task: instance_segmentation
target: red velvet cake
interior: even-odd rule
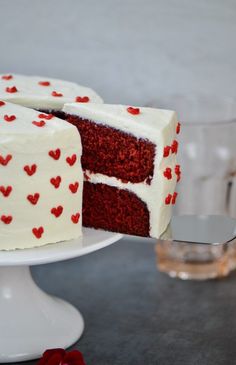
[[[171,218],[171,206],[176,203],[177,194],[175,190],[176,183],[180,178],[180,167],[176,163],[176,156],[178,148],[176,137],[180,126],[173,111],[145,108],[130,107],[118,105],[100,104],[81,104],[71,103],[64,106],[63,111],[66,115],[67,121],[77,127],[80,133],[83,147],[82,166],[84,173],[83,218],[83,226],[91,227],[128,234],[158,238],[164,232]]]

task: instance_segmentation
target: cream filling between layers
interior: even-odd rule
[[[149,213],[150,232],[150,236],[155,238],[159,238],[166,228],[169,223],[171,216],[171,205],[165,205],[165,199],[168,194],[174,194],[177,179],[175,174],[172,174],[172,180],[167,180],[163,175],[164,169],[159,169],[155,174],[155,178],[152,179],[151,186],[143,182],[141,183],[124,183],[119,179],[101,174],[95,174],[85,170],[85,172],[89,179],[87,181],[94,184],[98,184],[100,183],[111,186],[121,189],[127,190],[133,193],[143,201],[147,206]],[[176,164],[169,165],[173,170]]]

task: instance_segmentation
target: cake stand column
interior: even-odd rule
[[[50,296],[44,292],[37,286],[33,280],[28,266],[2,266],[0,269],[0,362],[2,363],[23,361],[38,358],[48,348],[58,347],[67,348],[78,340],[82,333],[84,328],[84,324],[82,316],[72,305],[58,298]]]

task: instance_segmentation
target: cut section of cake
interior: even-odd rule
[[[147,236],[158,238],[166,228],[171,218],[171,207],[176,201],[177,195],[175,191],[176,183],[180,178],[181,173],[180,168],[176,161],[178,146],[176,135],[180,127],[176,115],[173,111],[104,104],[79,104],[73,103],[64,105],[63,111],[66,116],[66,120],[77,127],[81,137],[83,149],[82,162],[82,167],[84,171],[83,225],[132,235]]]
[[[81,157],[82,149],[80,135],[75,127],[52,115],[41,115],[37,111],[17,105],[0,101],[0,250],[7,250],[34,247],[76,238],[82,234],[81,227],[83,175],[81,167]]]
[[[20,75],[16,74],[2,74],[0,77],[0,100],[4,100],[27,107],[39,110],[46,113],[52,113],[59,117],[63,117],[61,110],[64,104],[73,102],[82,103],[102,103],[103,101],[101,97],[96,92],[89,88],[71,82],[45,77]]]

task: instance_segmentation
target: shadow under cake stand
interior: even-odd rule
[[[0,251],[0,363],[24,361],[34,359],[41,356],[45,349],[58,347],[67,348],[77,341],[80,337],[84,329],[84,324],[83,317],[77,309],[67,302],[58,298],[49,295],[42,291],[35,283],[32,278],[29,266],[50,263],[77,257],[90,253],[103,248],[121,239],[122,235],[108,232],[90,229],[83,229],[83,237],[78,239],[54,244],[47,245],[42,247],[22,250],[10,251]]]

